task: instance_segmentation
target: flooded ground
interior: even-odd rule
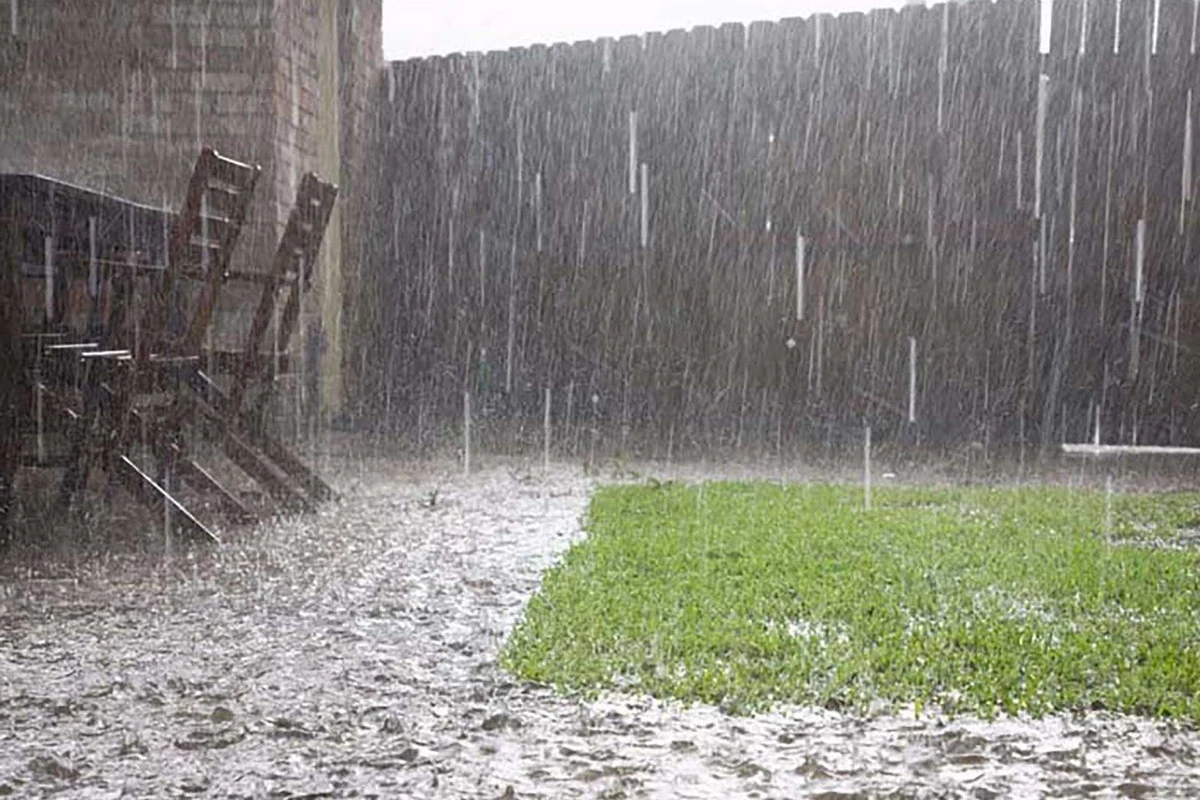
[[[0,796],[125,797],[828,797],[1184,797],[1200,793],[1200,735],[1187,726],[1102,714],[991,722],[905,714],[858,717],[825,710],[791,709],[749,718],[616,695],[587,703],[516,682],[495,665],[496,651],[549,564],[581,535],[579,520],[596,481],[574,465],[547,476],[516,462],[491,462],[467,479],[452,462],[412,466],[382,460],[338,478],[345,499],[313,516],[240,533],[217,552],[177,555],[166,568],[157,557],[124,558],[35,578],[9,573],[0,584]],[[701,478],[715,473],[699,467],[670,471],[666,477]]]

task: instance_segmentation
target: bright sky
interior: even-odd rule
[[[383,41],[385,58],[393,60],[436,54],[504,49],[509,47],[591,39],[730,22],[748,22],[806,15],[816,12],[864,11],[875,7],[898,5],[897,0],[383,0]]]

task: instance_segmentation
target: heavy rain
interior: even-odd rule
[[[0,797],[1189,797],[1200,791],[1200,600],[1186,580],[1199,569],[1200,330],[1193,124],[1200,0],[978,0],[742,21],[740,12],[667,31],[598,29],[586,39],[385,59],[385,27],[405,24],[379,0],[273,3],[256,0],[9,0],[0,33]],[[887,600],[824,606],[815,586],[770,570],[787,559],[825,566]],[[980,607],[923,676],[898,672],[958,622],[950,602],[962,588]],[[677,550],[685,574],[661,576],[632,555]],[[738,628],[737,615],[785,608],[810,613]],[[1047,581],[1031,553],[1048,555],[1062,584]],[[830,507],[795,522],[815,496]],[[728,541],[725,515],[746,520]],[[875,614],[900,620],[895,640]]]

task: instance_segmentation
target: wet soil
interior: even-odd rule
[[[468,478],[451,462],[405,465],[380,459],[337,476],[345,498],[316,515],[244,530],[218,550],[115,558],[81,567],[0,577],[0,796],[116,797],[875,797],[1180,797],[1200,794],[1200,735],[1189,726],[1099,713],[991,721],[902,713],[859,716],[819,709],[786,709],[752,717],[731,717],[716,709],[614,695],[589,702],[518,682],[497,667],[495,654],[548,565],[582,534],[579,521],[596,480],[574,465],[546,475],[516,462],[493,461]],[[692,467],[663,477],[704,478],[713,471]]]

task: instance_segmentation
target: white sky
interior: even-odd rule
[[[897,0],[383,0],[383,40],[385,57],[390,60],[437,54],[504,49],[509,47],[591,39],[730,22],[747,22],[808,15],[814,12],[864,11],[875,7],[898,5]]]

